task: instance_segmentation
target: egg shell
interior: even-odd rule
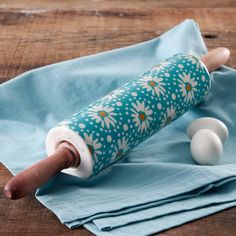
[[[202,129],[197,132],[194,135],[191,141],[190,150],[191,153],[193,158],[198,164],[203,165],[216,165],[219,161],[223,153],[223,146],[221,141],[219,137],[213,131],[206,129]]]
[[[199,119],[198,119],[191,122],[187,129],[187,133],[190,139],[194,136],[195,133],[201,129],[208,129],[214,132],[218,135],[221,140],[222,143],[224,143],[228,137],[229,133],[227,126],[221,121],[215,118],[209,117],[204,117]]]

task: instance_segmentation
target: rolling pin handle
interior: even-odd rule
[[[58,147],[55,153],[47,158],[42,160],[23,171],[10,179],[5,186],[4,191],[5,196],[10,199],[16,200],[26,196],[36,191],[36,189],[46,183],[51,178],[59,172],[64,169],[71,167],[75,167],[79,166],[80,162],[80,157],[78,152],[75,147],[71,144],[67,142],[62,142]]]
[[[214,71],[216,70],[227,62],[230,56],[230,52],[228,48],[223,47],[219,47],[219,48],[214,49],[209,52],[201,58],[201,60],[208,70],[210,72]]]

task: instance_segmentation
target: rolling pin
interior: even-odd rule
[[[32,193],[60,171],[83,178],[89,178],[96,175],[106,168],[115,163],[132,149],[180,116],[204,100],[208,94],[210,89],[211,79],[209,73],[217,69],[229,59],[230,51],[226,48],[217,48],[208,53],[200,59],[190,54],[180,53],[156,65],[139,77],[113,91],[87,107],[78,113],[74,114],[63,121],[49,131],[46,140],[46,149],[48,157],[33,165],[10,179],[5,186],[4,191],[6,197],[10,199],[19,199]]]

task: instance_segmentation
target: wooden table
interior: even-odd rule
[[[51,0],[37,1],[25,0],[21,1],[0,1],[0,82],[6,81],[27,70],[56,62],[133,44],[156,37],[188,17],[195,19],[199,24],[206,43],[209,49],[219,46],[225,46],[231,49],[231,58],[228,65],[236,68],[236,0],[219,0],[210,1],[205,5],[206,0],[190,1],[172,1],[167,4],[165,0],[157,1],[91,1],[81,0],[55,1]],[[3,193],[3,186],[11,176],[5,167],[0,164],[0,235],[93,235],[82,227],[71,231],[61,224],[55,216],[32,196],[16,201],[11,201],[4,198]],[[236,207],[224,211],[164,232],[159,235],[231,235],[236,235]]]

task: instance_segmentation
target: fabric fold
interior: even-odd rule
[[[236,76],[236,71],[225,66],[211,74],[212,80],[210,93],[205,101],[135,148],[121,160],[97,176],[88,180],[60,173],[37,191],[36,198],[56,215],[63,224],[70,228],[74,228],[83,225],[97,235],[146,235],[164,230],[236,205],[235,194],[236,161],[235,152],[236,130],[235,126],[236,110],[235,80]],[[29,71],[5,83],[0,85],[0,160],[14,175],[20,171],[45,157],[45,138],[49,129],[65,118],[80,110],[125,83],[129,82],[159,62],[178,53],[189,53],[199,57],[206,53],[206,48],[197,25],[193,20],[186,20],[156,39],[127,47],[55,64]],[[203,116],[210,116],[222,120],[229,128],[229,138],[224,145],[224,154],[218,166],[199,166],[192,160],[189,150],[190,142],[186,133],[186,128],[192,120]]]

